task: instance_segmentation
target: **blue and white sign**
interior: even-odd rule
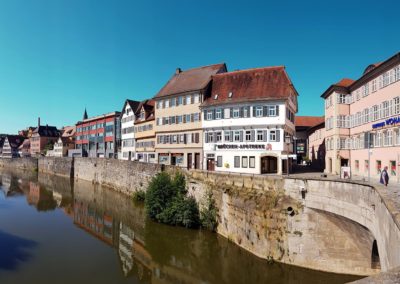
[[[398,117],[396,117],[390,118],[384,121],[377,123],[373,124],[372,127],[373,129],[380,128],[385,126],[394,125],[400,123],[400,116]]]

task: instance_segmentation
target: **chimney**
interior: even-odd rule
[[[38,117],[38,127],[40,127],[40,117]]]
[[[181,68],[176,68],[176,70],[175,74],[180,74],[182,72]]]

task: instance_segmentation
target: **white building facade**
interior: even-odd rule
[[[135,131],[135,121],[136,117],[135,113],[140,103],[141,102],[130,100],[126,100],[123,108],[121,114],[121,154],[118,158],[125,160],[134,160],[136,155]]]
[[[204,164],[206,170],[213,171],[235,172],[253,174],[265,174],[269,173],[280,174],[286,172],[288,155],[290,164],[293,157],[293,136],[295,132],[294,115],[297,111],[297,93],[283,67],[269,67],[224,73],[213,76],[211,96],[202,105],[202,120],[204,143]],[[286,143],[285,137],[290,138],[290,143]]]

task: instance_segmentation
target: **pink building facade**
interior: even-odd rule
[[[383,168],[387,166],[389,175],[393,180],[398,181],[400,158],[400,53],[397,54],[383,62],[369,65],[360,78],[356,80],[344,79],[328,88],[322,95],[325,100],[325,127],[326,167],[325,172],[339,174],[342,166],[350,167],[352,175],[367,177],[378,179]]]

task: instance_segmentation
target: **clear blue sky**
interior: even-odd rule
[[[276,65],[285,65],[289,74],[299,93],[299,115],[323,115],[323,103],[319,96],[328,86],[344,77],[358,78],[368,64],[386,59],[400,50],[400,32],[399,1],[286,1],[271,1],[167,0],[154,1],[148,0],[105,1],[99,0],[0,0],[0,133],[14,133],[18,130],[37,123],[38,115],[44,124],[60,126],[73,124],[80,119],[86,105],[89,116],[121,109],[125,98],[140,100],[154,96],[172,74],[177,66],[184,69],[204,65],[225,62],[230,70]]]

